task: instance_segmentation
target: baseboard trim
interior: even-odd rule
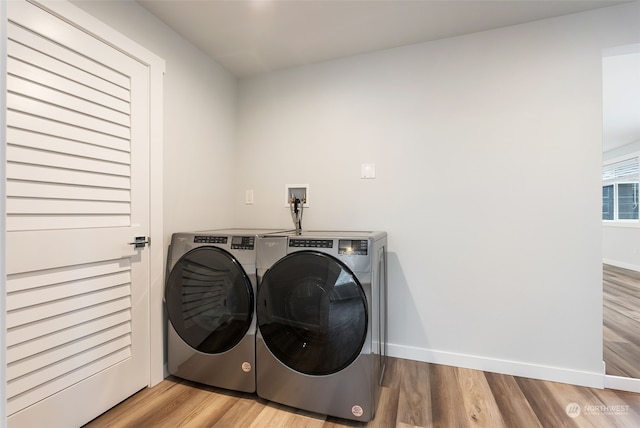
[[[640,393],[640,379],[606,375],[605,377],[604,384],[605,388],[613,389],[631,392]]]
[[[589,372],[511,361],[440,351],[426,349],[394,344],[388,344],[388,355],[392,357],[465,368],[542,380],[565,383],[575,385],[603,389],[605,385],[604,376],[605,368],[602,362],[602,372]]]
[[[617,267],[635,271],[640,272],[640,265],[630,264],[632,263],[621,262],[614,260],[607,259],[603,259],[603,263]]]

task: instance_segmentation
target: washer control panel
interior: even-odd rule
[[[368,255],[368,240],[348,240],[340,239],[338,245],[338,253],[341,255]]]
[[[231,249],[254,250],[255,246],[255,236],[233,236],[231,243]]]
[[[299,239],[295,238],[289,240],[289,247],[304,248],[333,248],[334,240],[330,239]]]
[[[200,243],[221,244],[226,244],[228,241],[228,237],[224,236],[199,235],[195,235],[197,236],[194,236],[194,243]]]

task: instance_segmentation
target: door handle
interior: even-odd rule
[[[134,245],[136,249],[137,248],[144,248],[147,244],[150,245],[150,237],[140,236],[134,238],[134,242],[131,242],[127,244],[130,245]]]

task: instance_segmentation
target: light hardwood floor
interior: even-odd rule
[[[405,428],[426,427],[456,428],[461,427],[507,427],[511,428],[546,427],[640,427],[640,394],[594,389],[399,359],[390,358],[376,418],[367,424],[338,419],[310,413],[262,400],[255,395],[222,390],[171,377],[154,387],[145,389],[88,424],[85,428],[113,427],[152,428],[249,427],[308,428],[363,427]],[[640,273],[604,265],[604,351],[608,374],[640,377]],[[567,415],[567,406],[578,404],[580,414],[574,418]]]
[[[431,427],[454,428],[462,427],[521,428],[535,427],[554,428],[562,427],[633,428],[640,427],[640,394],[587,388],[400,359],[390,358],[375,419],[367,424],[313,414],[266,401],[253,394],[238,393],[201,385],[171,377],[152,388],[145,389],[88,424],[84,428],[113,427],[157,427],[176,428],[180,427],[279,428],[393,427],[400,428]],[[570,417],[566,408],[580,411]]]
[[[605,264],[603,268],[603,318],[604,360],[606,364],[606,373],[611,375],[627,377],[640,378],[640,272],[620,268]]]

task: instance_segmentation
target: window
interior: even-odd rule
[[[622,161],[604,165],[603,170],[602,205],[602,219],[608,221],[618,221],[639,220],[639,157],[633,157]]]
[[[602,220],[614,220],[614,184],[608,185],[603,185],[603,191],[602,214]]]

